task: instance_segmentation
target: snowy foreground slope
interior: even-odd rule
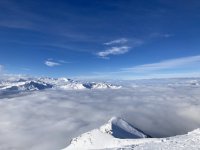
[[[62,150],[100,150],[98,149],[105,150],[140,150],[195,150],[200,149],[200,129],[197,129],[184,135],[180,135],[172,137],[162,138],[152,138],[138,129],[134,127],[122,119],[120,118],[112,117],[108,122],[108,123],[102,126],[98,129],[95,129],[91,131],[85,133],[76,138],[72,139],[72,140],[69,146]]]

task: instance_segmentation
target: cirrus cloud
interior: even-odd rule
[[[108,45],[119,44],[123,44],[128,42],[128,39],[124,38],[120,38],[120,39],[115,40],[104,43],[104,45]]]
[[[52,61],[53,60],[46,60],[45,63],[46,66],[51,67],[62,65],[60,63]]]
[[[97,53],[97,55],[103,58],[107,58],[107,56],[112,55],[117,55],[127,53],[129,51],[130,47],[126,46],[121,46],[119,47],[112,47],[104,51],[101,51]]]
[[[131,48],[134,48],[142,45],[144,42],[143,40],[135,38],[129,39],[125,38],[122,38],[118,39],[104,43],[102,44],[107,46],[107,49],[98,52],[95,54],[101,58],[105,58],[108,59],[109,57],[107,56],[112,55],[119,55],[124,54],[130,51]]]
[[[191,56],[179,58],[171,59],[166,60],[155,63],[145,64],[123,69],[124,71],[139,72],[155,71],[160,70],[169,69],[178,68],[185,67],[183,68],[190,67],[196,65],[200,65],[200,55],[196,55],[198,56]]]

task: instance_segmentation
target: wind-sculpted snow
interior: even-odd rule
[[[99,128],[103,124],[109,120],[113,116],[119,116],[128,122],[136,128],[153,137],[163,137],[181,134],[186,134],[187,132],[200,127],[200,120],[199,116],[200,112],[200,86],[196,85],[185,85],[186,80],[180,79],[172,80],[168,79],[167,81],[161,80],[119,82],[124,86],[120,89],[68,90],[53,88],[13,95],[8,97],[7,95],[1,95],[0,102],[0,150],[9,150],[13,149],[18,150],[51,150],[62,149],[68,146],[71,139],[93,129]],[[179,82],[178,86],[173,84]],[[182,84],[186,86],[179,86]],[[198,81],[200,79],[194,79]]]
[[[145,134],[141,131],[138,129],[134,127],[133,126],[122,119],[118,117],[112,117],[108,122],[108,123],[102,126],[101,126],[99,130],[103,133],[106,133],[111,135],[116,138],[126,139],[131,138],[143,138],[150,137],[149,135]]]
[[[131,139],[148,138],[146,137],[150,137],[141,131],[135,128],[131,125],[122,119],[121,118],[113,117],[109,120],[109,121],[98,129],[94,129],[94,130],[88,132],[81,135],[76,138],[73,138],[69,146],[65,149],[64,150],[86,149],[99,149],[110,148],[124,145],[124,146],[128,144],[128,142]],[[129,139],[129,140],[123,140],[125,139]]]
[[[200,149],[200,129],[197,129],[184,135],[178,135],[173,137],[161,138],[150,138],[142,132],[141,131],[134,128],[121,118],[115,118],[112,118],[109,122],[98,129],[95,129],[87,132],[73,139],[72,140],[69,146],[62,150],[100,150],[98,149],[105,150],[112,150],[147,150],[173,150],[171,149],[178,150],[195,150]],[[120,129],[120,131],[122,126],[123,128],[124,132],[124,137],[128,137],[126,138],[122,138],[113,136],[113,131],[116,130]],[[135,136],[131,138],[127,138],[130,136],[127,136],[126,132],[128,132],[133,135],[135,135]],[[114,124],[120,128],[116,129],[115,129],[110,125]],[[106,129],[106,132],[105,132],[101,130],[102,128]]]

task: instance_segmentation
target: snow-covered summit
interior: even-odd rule
[[[116,138],[128,139],[129,138],[144,138],[151,137],[145,134],[141,131],[122,119],[118,117],[112,117],[108,122],[108,123],[100,127],[100,130],[101,132],[109,134]]]
[[[117,117],[112,117],[109,121],[98,129],[95,129],[86,133],[83,134],[76,138],[72,139],[71,143],[70,144],[65,150],[78,149],[76,150],[83,149],[99,149],[110,148],[118,146],[122,146],[132,139],[145,138],[150,137],[141,131],[135,128],[131,125],[122,119]]]
[[[145,134],[141,131],[135,128],[131,125],[122,119],[121,118],[113,117],[104,125],[99,128],[85,133],[73,139],[72,140],[69,146],[62,150],[100,150],[98,149],[105,150],[140,150],[181,150],[195,150],[200,149],[200,129],[197,129],[184,135],[178,135],[173,137],[161,138],[148,138],[149,136]],[[116,133],[119,133],[120,130],[120,133],[124,133],[124,138],[116,137]],[[128,139],[125,137],[127,132],[134,136],[131,138],[129,137]],[[113,129],[113,125],[118,127]]]

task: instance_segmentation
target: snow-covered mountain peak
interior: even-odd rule
[[[98,129],[95,129],[91,131],[85,133],[73,139],[72,138],[70,145],[64,150],[79,149],[99,149],[111,147],[115,147],[121,145],[126,145],[127,142],[131,139],[136,139],[147,138],[148,136],[149,135],[145,135],[142,131],[138,130],[128,123],[122,119],[117,117],[112,117],[109,121]]]
[[[128,124],[126,121],[119,117],[114,116],[107,122],[110,124]]]
[[[109,149],[110,150],[119,150],[123,149],[130,150],[136,149],[141,150],[162,150],[160,149],[170,150],[172,149],[177,150],[181,149],[188,150],[195,150],[200,149],[200,129],[197,129],[184,135],[178,135],[173,137],[161,138],[144,138],[149,136],[147,136],[147,135],[133,127],[128,123],[122,119],[117,117],[112,117],[108,122],[108,123],[100,127],[100,129],[95,129],[91,131],[85,133],[72,140],[69,146],[62,150],[98,150],[100,149],[105,150]],[[122,129],[132,134],[140,135],[140,138],[131,138],[127,139],[121,138],[117,138],[113,136],[114,130],[113,125],[115,125],[120,128],[117,132]]]
[[[63,77],[62,77],[57,79],[60,81],[69,82],[73,80]]]
[[[145,134],[141,131],[122,119],[123,118],[116,117],[112,117],[108,122],[108,123],[100,127],[100,131],[104,133],[110,134],[115,137],[117,138],[121,138],[125,139],[130,138],[144,138],[149,137],[149,136]]]

